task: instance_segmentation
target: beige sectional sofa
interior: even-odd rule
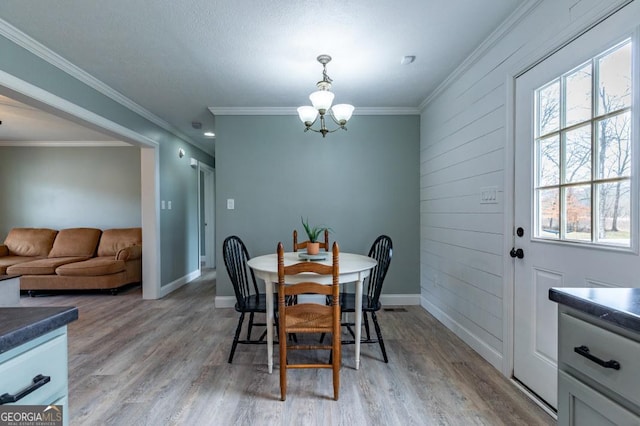
[[[87,290],[91,289],[108,290],[115,294],[120,287],[134,283],[140,283],[142,279],[142,237],[141,228],[126,228],[102,230],[94,228],[73,228],[58,230],[42,228],[15,228],[10,231],[0,249],[0,274],[20,275],[20,289],[28,291],[51,290]]]

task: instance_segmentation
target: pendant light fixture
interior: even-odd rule
[[[331,133],[340,129],[347,130],[346,124],[353,114],[354,106],[347,104],[338,104],[331,106],[335,95],[330,91],[331,87],[332,79],[327,75],[326,64],[330,62],[332,58],[328,55],[321,55],[316,58],[323,66],[323,77],[321,81],[317,82],[316,86],[318,90],[310,94],[309,98],[313,106],[302,106],[297,109],[300,120],[304,123],[305,127],[304,131],[310,131],[321,133],[324,138],[327,133]],[[332,119],[339,127],[332,130],[326,129],[325,115],[329,115]],[[316,129],[312,128],[319,116],[320,122],[320,128]]]

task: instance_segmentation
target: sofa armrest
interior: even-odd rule
[[[9,251],[7,246],[3,244],[0,244],[0,257],[4,256],[8,256],[9,255]]]
[[[142,247],[138,245],[134,245],[119,250],[114,258],[117,260],[123,260],[123,261],[141,258],[142,254]]]

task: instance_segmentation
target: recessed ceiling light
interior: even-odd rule
[[[416,58],[416,56],[412,55],[408,55],[410,56],[405,56],[401,58],[401,62],[399,62],[403,65],[407,65],[410,64],[414,62]]]
[[[210,138],[215,138],[215,133],[213,132],[204,132],[204,136]]]

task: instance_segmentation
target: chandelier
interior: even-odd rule
[[[354,110],[354,106],[347,104],[338,104],[331,106],[335,95],[330,91],[331,87],[332,79],[327,75],[326,64],[331,61],[331,56],[327,55],[321,55],[316,58],[323,66],[323,77],[321,81],[317,82],[316,86],[318,90],[308,96],[313,106],[301,106],[297,110],[300,119],[305,125],[305,132],[309,130],[320,133],[325,137],[327,133],[331,133],[340,129],[347,130],[346,123],[351,117]],[[339,127],[332,130],[326,128],[325,116],[328,114]],[[318,119],[318,115],[320,120],[320,128],[316,129],[312,128]]]

